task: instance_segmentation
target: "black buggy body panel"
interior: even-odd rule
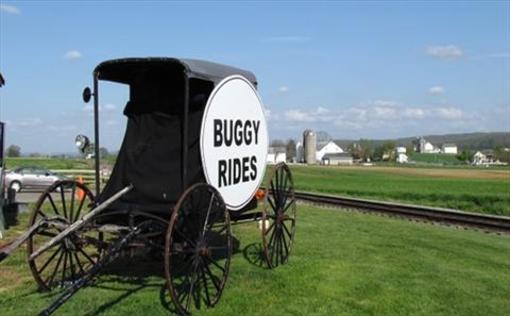
[[[101,203],[129,184],[135,186],[130,192],[109,207],[113,210],[140,210],[168,214],[170,209],[187,187],[195,183],[205,182],[202,168],[200,152],[200,128],[207,100],[215,85],[225,78],[232,75],[241,75],[246,78],[256,87],[257,82],[253,73],[232,67],[200,60],[167,58],[128,58],[106,61],[97,66],[94,72],[95,78],[129,85],[129,99],[123,112],[128,118],[126,132],[110,179],[98,197],[96,202]],[[254,203],[249,203],[249,208],[253,209]]]

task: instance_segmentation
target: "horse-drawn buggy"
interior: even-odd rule
[[[44,313],[49,315],[122,253],[139,250],[161,261],[169,294],[178,312],[187,315],[199,306],[214,306],[219,300],[227,280],[233,249],[232,224],[257,221],[261,230],[263,257],[268,267],[273,268],[287,261],[294,238],[296,205],[291,174],[285,163],[276,165],[264,184],[268,139],[264,110],[256,89],[257,81],[251,72],[223,65],[198,60],[166,58],[129,58],[106,61],[98,65],[93,73],[93,89],[86,88],[83,93],[84,102],[94,100],[95,194],[81,182],[69,180],[57,182],[43,193],[32,211],[29,230],[0,253],[4,258],[21,243],[27,242],[28,262],[33,275],[41,290],[50,290],[56,287],[64,288],[63,294]],[[102,80],[129,86],[129,100],[124,110],[127,121],[125,135],[110,177],[104,188],[100,189],[99,116],[99,84]],[[80,135],[76,139],[77,146],[83,150],[89,143],[88,137]]]

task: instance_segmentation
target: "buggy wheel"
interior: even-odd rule
[[[193,185],[183,193],[175,207],[167,231],[165,243],[165,274],[168,288],[173,302],[180,314],[190,315],[193,309],[200,309],[202,305],[212,307],[219,301],[227,279],[232,252],[232,239],[229,213],[219,192],[210,185],[201,183]]]
[[[70,234],[60,242],[50,248],[34,259],[30,260],[31,254],[80,218],[83,214],[87,212],[94,201],[94,197],[90,190],[83,184],[71,180],[57,181],[44,191],[37,202],[31,214],[29,225],[31,226],[43,219],[47,220],[46,224],[42,226],[28,238],[27,245],[28,262],[33,275],[41,290],[47,291],[57,286],[65,286],[75,281],[85,274],[97,261],[99,254],[98,248],[102,237],[97,231],[88,231],[84,229]]]
[[[294,192],[294,187],[291,172],[287,165],[283,163],[279,163],[274,168],[273,172],[266,185],[264,203],[262,215],[262,230],[263,250],[266,261],[270,268],[274,268],[287,262],[292,246],[295,232],[296,212],[296,202]]]

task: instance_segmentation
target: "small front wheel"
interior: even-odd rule
[[[186,315],[190,315],[193,309],[199,309],[203,305],[210,307],[214,306],[219,300],[227,280],[232,252],[232,237],[229,213],[219,192],[213,187],[207,184],[200,183],[192,186],[182,194],[174,209],[167,231],[165,243],[165,273],[168,289],[173,302],[180,313]]]

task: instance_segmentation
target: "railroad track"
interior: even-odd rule
[[[510,217],[470,213],[456,210],[441,208],[395,203],[343,197],[303,192],[295,192],[295,196],[298,200],[310,203],[337,207],[358,209],[371,212],[387,214],[422,220],[437,222],[445,224],[462,226],[506,233],[510,233]]]

